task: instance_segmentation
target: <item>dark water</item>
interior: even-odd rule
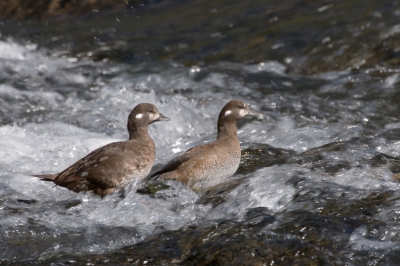
[[[145,6],[138,6],[117,14],[94,14],[65,21],[3,21],[0,26],[0,216],[0,264],[9,265],[294,265],[400,265],[400,127],[398,102],[400,98],[400,5],[393,1],[193,1],[162,1]],[[159,182],[145,185],[137,184],[122,197],[113,195],[101,199],[92,194],[77,194],[30,177],[32,173],[58,172],[97,147],[127,137],[125,126],[128,112],[139,102],[152,102],[172,121],[151,126],[150,130],[157,147],[156,168],[184,150],[215,138],[217,114],[229,99],[243,99],[265,115],[239,122],[239,137],[242,143],[242,163],[236,175],[230,180],[207,191],[194,192],[178,182]]]

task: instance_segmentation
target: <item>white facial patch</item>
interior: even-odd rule
[[[225,113],[225,116],[227,116],[233,112],[231,110],[227,110]]]
[[[136,115],[135,118],[137,119],[141,119],[143,116],[144,115],[140,113]]]
[[[152,113],[151,112],[149,116],[152,121],[155,120],[159,119],[159,114],[158,113],[156,114]]]
[[[249,112],[247,109],[242,109],[239,111],[239,115],[242,117],[246,116]]]

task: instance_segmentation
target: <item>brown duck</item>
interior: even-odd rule
[[[256,113],[247,106],[244,102],[238,100],[234,100],[227,103],[223,108],[219,115],[218,122],[218,131],[217,138],[214,142],[203,145],[197,146],[188,150],[184,153],[171,161],[160,170],[152,174],[150,178],[154,177],[158,178],[178,180],[186,184],[193,189],[197,189],[212,186],[224,181],[235,173],[239,166],[241,155],[241,148],[237,134],[236,121],[248,115],[255,115]]]
[[[57,174],[34,175],[48,181],[52,181],[57,185],[67,188],[76,192],[87,191],[92,190],[99,195],[104,196],[124,188],[136,179],[142,179],[148,175],[153,165],[155,158],[155,146],[154,142],[148,133],[148,125],[158,121],[168,121],[169,119],[161,114],[153,104],[145,103],[141,103],[134,108],[129,115],[127,124],[129,135],[129,139],[125,141],[111,143],[101,147],[93,151],[63,171]]]

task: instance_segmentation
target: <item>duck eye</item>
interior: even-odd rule
[[[147,112],[152,113],[154,113],[154,111],[155,110],[151,109]]]
[[[244,106],[243,105],[239,105],[238,108],[240,109],[244,109]]]

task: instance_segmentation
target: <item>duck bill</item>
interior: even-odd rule
[[[249,113],[246,115],[255,116],[262,116],[263,114],[259,112],[255,112],[253,109],[249,108]]]
[[[165,116],[160,113],[160,115],[158,119],[155,121],[170,121],[170,119],[169,118]]]

